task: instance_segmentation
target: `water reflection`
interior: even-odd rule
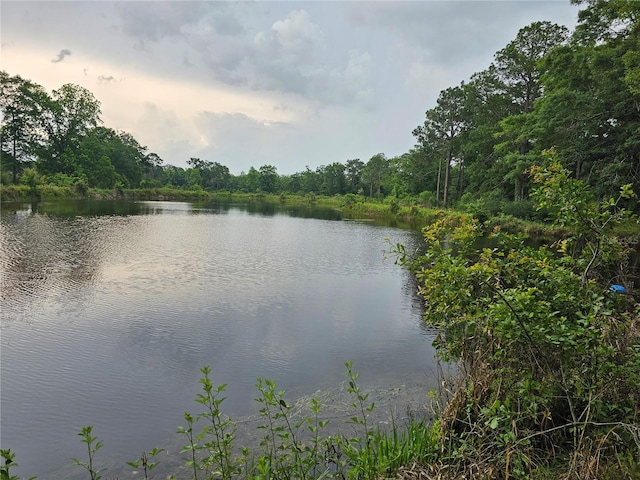
[[[138,215],[143,213],[142,208],[144,203],[115,200],[51,200],[30,203],[24,202],[3,202],[2,207],[2,214],[7,215],[12,214],[21,216],[37,214],[64,217],[115,215]]]
[[[60,299],[70,297],[74,302],[82,303],[82,295],[90,293],[86,285],[95,282],[100,275],[102,265],[111,260],[114,252],[124,245],[130,244],[133,238],[142,236],[145,226],[143,222],[132,221],[130,217],[116,217],[106,220],[100,217],[68,216],[56,217],[32,212],[31,216],[3,215],[0,246],[0,254],[4,260],[0,298],[6,310],[13,313],[30,311],[41,308],[55,310],[59,314],[66,306]]]

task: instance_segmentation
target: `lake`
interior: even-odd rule
[[[342,221],[337,211],[273,205],[196,204],[177,202],[103,202],[4,204],[0,224],[1,322],[1,446],[18,454],[16,474],[47,479],[87,476],[79,467],[69,468],[71,457],[87,458],[77,433],[83,425],[94,424],[94,432],[105,444],[95,458],[119,466],[154,447],[164,447],[174,456],[184,441],[175,434],[185,411],[199,413],[195,400],[201,366],[210,365],[214,384],[228,383],[223,411],[235,418],[245,418],[257,412],[255,383],[259,377],[274,380],[293,400],[323,391],[340,395],[347,359],[352,361],[362,389],[372,392],[383,416],[396,414],[412,401],[418,409],[438,382],[432,344],[435,333],[424,325],[414,277],[385,255],[386,239],[415,250],[422,241],[416,232],[356,221]],[[107,478],[126,478],[124,469],[104,472]]]

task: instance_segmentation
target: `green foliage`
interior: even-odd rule
[[[200,382],[203,391],[197,395],[196,402],[204,407],[204,411],[194,416],[188,412],[183,415],[188,427],[178,427],[178,433],[186,436],[190,443],[183,448],[182,453],[190,453],[186,465],[193,469],[194,479],[197,480],[199,473],[203,472],[205,479],[216,478],[230,479],[239,470],[233,457],[232,447],[235,434],[235,426],[231,419],[224,415],[220,409],[225,399],[223,395],[226,389],[226,384],[214,386],[210,378],[211,369],[206,366],[201,369],[202,376]],[[205,424],[199,434],[194,432],[194,426],[202,420]]]
[[[581,181],[571,178],[569,172],[558,162],[555,152],[550,151],[545,153],[549,161],[548,165],[533,167],[530,171],[534,181],[538,185],[531,194],[537,202],[537,208],[549,210],[554,224],[571,229],[574,235],[564,241],[559,249],[573,260],[575,268],[582,268],[582,279],[584,283],[597,272],[613,273],[606,267],[620,261],[629,253],[627,248],[613,237],[613,229],[631,216],[631,212],[621,206],[622,201],[636,198],[630,183],[621,187],[617,197],[611,196],[598,203],[589,188]]]
[[[600,458],[640,454],[640,444],[634,442],[640,429],[640,376],[640,313],[626,297],[608,293],[608,277],[592,272],[615,272],[624,260],[624,247],[611,236],[614,225],[628,216],[620,202],[633,196],[630,186],[623,186],[618,197],[597,203],[584,183],[572,179],[549,152],[549,165],[531,168],[537,206],[546,210],[558,223],[571,228],[569,237],[555,244],[535,248],[527,245],[523,236],[504,233],[498,226],[486,233],[477,219],[443,216],[422,231],[427,245],[425,254],[411,260],[400,246],[397,250],[399,261],[412,267],[419,282],[419,291],[425,300],[425,319],[443,331],[436,344],[441,357],[460,362],[459,384],[442,416],[440,442],[444,455],[440,460],[454,469],[450,474],[489,478],[530,478],[538,468],[549,466],[548,459],[560,456],[566,460],[565,474],[573,478],[598,478]],[[478,241],[487,236],[493,248],[478,248]]]
[[[20,480],[20,476],[12,475],[11,476],[10,469],[19,465],[15,461],[16,454],[9,449],[0,449],[0,456],[3,460],[3,464],[0,468],[0,480]],[[29,480],[33,480],[36,478],[31,476]]]
[[[399,212],[400,208],[400,203],[397,197],[393,196],[392,196],[385,198],[385,203],[388,204],[390,213],[393,215],[395,215]]]
[[[88,456],[88,461],[83,461],[73,458],[72,460],[74,464],[83,468],[86,469],[90,476],[90,480],[99,480],[102,478],[99,474],[104,469],[96,469],[94,462],[96,452],[102,448],[103,443],[97,439],[97,437],[92,435],[93,428],[92,424],[87,426],[83,426],[78,434],[82,438],[82,442],[86,444]]]
[[[177,433],[181,435],[185,435],[189,441],[188,445],[184,446],[180,453],[189,453],[189,458],[186,462],[186,465],[192,469],[194,480],[198,480],[198,473],[202,468],[197,455],[197,451],[199,447],[197,439],[193,429],[195,421],[194,417],[188,412],[184,412],[184,418],[187,424],[187,427],[178,427]]]
[[[318,415],[321,408],[318,400],[312,399],[311,408],[312,417],[302,418],[297,421],[293,420],[293,406],[287,403],[284,398],[285,392],[277,390],[275,382],[264,379],[258,379],[256,386],[261,395],[256,400],[260,406],[260,414],[266,422],[258,427],[266,433],[260,442],[261,454],[258,458],[258,465],[267,466],[276,478],[316,478],[319,470],[322,466],[322,457],[321,442],[319,434],[321,429],[327,425],[328,421],[320,421]],[[305,429],[312,434],[311,443],[307,444],[300,440]]]
[[[21,184],[28,186],[32,192],[37,192],[38,186],[42,185],[42,178],[39,174],[37,170],[32,168],[26,168],[21,174],[19,179]]]
[[[483,222],[496,215],[500,212],[502,203],[504,199],[501,192],[495,190],[479,195],[475,195],[470,192],[465,193],[462,197],[459,204],[459,208],[469,213],[479,220]]]
[[[374,479],[378,466],[378,453],[374,446],[373,440],[375,432],[368,423],[368,417],[375,407],[374,402],[368,403],[368,394],[363,393],[357,383],[359,374],[353,372],[352,367],[352,362],[348,361],[345,364],[348,381],[348,387],[347,391],[353,396],[354,400],[350,406],[358,413],[350,418],[351,423],[361,426],[363,431],[363,436],[352,439],[346,442],[345,454],[352,461],[355,478],[361,478]]]
[[[200,447],[208,452],[208,456],[202,461],[205,471],[214,473],[225,479],[230,479],[236,468],[233,462],[231,449],[235,432],[235,426],[232,421],[221,412],[221,405],[225,399],[223,395],[226,389],[226,384],[214,386],[209,376],[210,372],[210,367],[204,367],[200,370],[203,375],[200,380],[202,391],[196,398],[196,402],[205,407],[205,411],[198,415],[197,419],[204,419],[207,424],[197,438],[201,442]]]
[[[418,196],[418,201],[422,206],[427,207],[432,207],[436,205],[437,201],[437,200],[433,192],[429,191],[422,191]]]
[[[144,476],[144,480],[148,480],[150,471],[157,466],[158,462],[153,462],[149,460],[154,457],[165,450],[154,448],[148,452],[142,452],[140,459],[125,463],[135,469],[139,469],[142,468]]]

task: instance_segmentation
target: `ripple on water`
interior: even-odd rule
[[[200,367],[211,365],[214,384],[228,383],[226,407],[234,414],[245,414],[252,409],[257,377],[273,379],[280,388],[304,394],[326,385],[335,386],[344,380],[344,360],[351,360],[365,382],[423,372],[432,355],[429,339],[415,326],[420,319],[407,272],[381,258],[387,236],[398,242],[409,239],[411,233],[348,222],[333,222],[298,218],[253,216],[231,209],[225,214],[209,213],[190,214],[186,204],[156,204],[149,215],[77,217],[65,218],[38,214],[0,221],[2,285],[2,439],[16,451],[22,464],[35,466],[23,476],[37,475],[52,465],[64,466],[67,457],[83,455],[76,435],[81,425],[92,424],[104,444],[104,456],[155,447],[157,438],[171,438],[185,410],[195,411]]]

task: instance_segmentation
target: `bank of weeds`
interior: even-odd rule
[[[413,478],[549,479],[604,480],[640,478],[640,309],[632,289],[638,278],[628,271],[626,260],[631,244],[616,240],[616,225],[638,221],[621,205],[638,200],[628,184],[622,187],[617,196],[597,202],[584,184],[571,178],[552,155],[547,166],[530,169],[536,187],[532,194],[539,208],[546,208],[557,226],[570,232],[567,236],[539,247],[527,246],[524,235],[505,232],[499,225],[488,228],[472,218],[444,215],[423,230],[427,251],[415,259],[408,256],[401,245],[395,248],[401,262],[411,267],[418,279],[420,292],[425,299],[425,317],[444,333],[436,343],[441,358],[458,362],[460,372],[448,389],[447,401],[434,426],[439,447],[436,461],[415,470]],[[497,248],[477,249],[478,239],[489,236]],[[618,294],[608,288],[613,284],[626,285],[630,294]]]

